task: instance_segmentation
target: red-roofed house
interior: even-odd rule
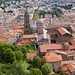
[[[60,50],[62,50],[62,45],[60,44],[42,44],[44,45],[40,45],[40,48],[39,53],[41,57],[44,56],[47,51]]]
[[[67,63],[61,66],[62,71],[64,71],[66,75],[75,75],[75,65],[74,65],[70,63],[68,65]]]
[[[57,71],[61,71],[60,67],[62,59],[61,55],[57,55],[57,54],[51,52],[47,52],[44,57],[47,61],[47,62],[51,64],[53,68],[53,70],[57,72]]]
[[[61,40],[61,42],[65,42],[65,41],[69,43],[70,39],[72,36],[70,32],[66,29],[62,27],[60,27],[56,30],[58,31],[57,38],[58,36],[59,40]]]
[[[21,41],[25,44],[31,44],[35,43],[36,39],[35,35],[33,34],[29,34],[27,35],[23,35],[23,40]]]

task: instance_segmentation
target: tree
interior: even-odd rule
[[[16,60],[23,60],[23,53],[19,50],[20,51],[15,51]]]
[[[12,47],[13,46],[5,42],[0,42],[0,62],[4,62],[4,51],[7,49]]]
[[[48,63],[44,63],[46,64],[42,65],[41,70],[43,74],[44,75],[49,75],[52,71],[52,66]]]
[[[27,51],[25,46],[23,44],[20,48],[20,49],[23,54],[23,59],[24,61],[27,56],[26,55]]]
[[[66,74],[62,71],[62,73],[61,71],[59,75],[64,75]]]
[[[33,61],[34,67],[39,68],[41,67],[41,58],[40,57],[36,55],[35,57],[34,55]]]
[[[22,69],[22,65],[21,65],[17,63],[16,64],[15,62],[14,67],[12,70],[12,75],[26,75],[24,70]]]
[[[10,48],[14,51],[16,51],[20,50],[20,47],[16,45],[14,45]]]
[[[41,65],[45,64],[47,61],[45,58],[41,58]]]
[[[11,62],[15,61],[16,57],[15,59],[15,55],[13,51],[11,50],[13,49],[8,49],[4,51],[4,59],[6,63],[13,63]]]
[[[44,18],[46,13],[46,12],[41,10],[39,14],[39,16],[40,18],[42,14]]]
[[[36,68],[31,68],[30,71],[31,71],[30,74],[35,75],[42,75],[42,73],[40,69]]]
[[[11,63],[12,71],[11,70],[12,75],[31,75],[30,72],[30,70],[28,70],[28,66],[29,68],[30,64],[26,63],[23,61],[17,62],[19,61],[15,61],[15,63],[14,61],[12,65]]]

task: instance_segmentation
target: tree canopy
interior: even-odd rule
[[[48,63],[46,63],[42,65],[41,70],[43,74],[44,75],[49,75],[52,71],[52,66]]]
[[[16,60],[16,58],[14,52],[10,49],[8,49],[4,51],[4,58],[6,63],[11,63]]]

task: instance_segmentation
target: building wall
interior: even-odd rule
[[[62,35],[59,33],[58,32],[57,36],[61,42],[65,42],[65,41],[69,43],[69,41],[71,37],[71,35],[65,34],[66,35]]]
[[[12,37],[8,38],[8,43],[12,44],[15,43],[16,43],[17,40],[16,37]]]
[[[75,75],[75,69],[71,74],[71,75]]]
[[[57,54],[62,56],[62,60],[67,60],[67,55],[59,53],[57,53]]]
[[[52,66],[54,71],[56,72],[61,71],[60,64],[61,66],[61,61],[57,62],[50,63]]]

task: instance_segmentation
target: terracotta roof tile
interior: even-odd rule
[[[75,68],[75,66],[72,64],[68,64],[67,66],[71,73],[72,72],[73,72]]]
[[[74,54],[75,52],[74,50],[68,50],[63,52],[67,53],[65,54]]]
[[[64,28],[62,27],[60,27],[56,30],[62,35],[68,34],[72,34]]]
[[[62,59],[61,55],[57,55],[57,54],[51,52],[47,52],[44,57],[47,61],[48,62],[57,62],[62,60]]]
[[[68,71],[68,67],[67,69],[66,65],[62,65],[61,68],[63,71]]]
[[[74,65],[70,63],[69,64],[65,64],[61,66],[62,70],[67,74],[69,74],[73,72],[74,70],[75,72],[75,65]]]
[[[48,30],[47,34],[57,34],[59,32],[55,31],[49,32]]]
[[[75,39],[70,39],[70,43],[73,45],[75,45]]]
[[[9,41],[5,38],[2,38],[1,37],[0,42],[6,42]]]
[[[59,44],[61,44],[61,41],[57,38],[55,38],[56,42]]]
[[[70,73],[70,71],[65,71],[65,73],[69,75]]]
[[[69,45],[69,49],[71,50],[75,50],[75,45]]]
[[[62,49],[62,45],[60,44],[42,44],[44,45],[40,45],[40,52],[47,52],[47,50],[58,50]]]
[[[55,50],[51,52],[55,53],[59,54],[57,53],[67,55],[66,52],[58,50]]]
[[[25,39],[30,38],[35,38],[35,35],[33,34],[29,34],[27,35],[23,35],[24,40]]]

